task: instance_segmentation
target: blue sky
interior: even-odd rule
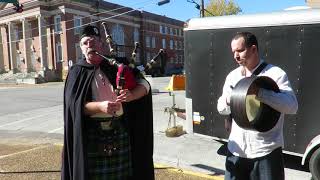
[[[199,10],[195,8],[194,4],[187,2],[187,0],[170,0],[170,3],[160,6],[155,5],[160,0],[107,0],[107,1],[118,4],[133,8],[142,8],[142,10],[169,17],[184,21],[195,17],[199,17]],[[257,13],[276,11],[282,10],[289,7],[298,6],[306,6],[305,0],[234,0],[234,2],[238,4],[242,10],[242,14]],[[200,3],[200,0],[194,0],[195,2]],[[210,0],[204,0],[206,4]]]

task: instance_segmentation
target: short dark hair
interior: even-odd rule
[[[246,47],[252,47],[250,46],[255,45],[257,48],[258,50],[258,42],[256,37],[253,33],[249,32],[238,32],[233,38],[232,40],[236,40],[240,38],[244,38],[244,42]]]

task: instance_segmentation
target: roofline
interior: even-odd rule
[[[281,11],[268,13],[254,14],[237,15],[223,16],[214,17],[198,18],[190,19],[186,28],[184,28],[184,31],[206,29],[223,29],[228,28],[251,27],[257,27],[276,26],[287,25],[310,24],[315,24],[320,23],[320,9],[307,9],[303,10],[299,10]]]

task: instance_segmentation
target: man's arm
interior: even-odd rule
[[[232,90],[232,86],[231,84],[229,74],[226,79],[225,83],[223,87],[223,91],[221,97],[219,97],[217,105],[217,109],[220,114],[225,115],[229,115],[231,113],[230,106],[230,99]]]
[[[273,91],[264,89],[260,89],[258,94],[257,99],[273,108],[278,111],[285,114],[294,114],[297,112],[298,108],[298,103],[295,95],[291,87],[290,83],[286,74],[282,75],[277,81],[277,83],[280,89],[280,90],[279,94]]]

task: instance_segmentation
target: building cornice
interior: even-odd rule
[[[24,19],[35,18],[40,15],[41,15],[40,7],[36,7],[38,8],[35,8],[25,11],[22,13],[17,14],[13,14],[3,17],[0,18],[0,24],[7,24],[5,23],[19,21],[24,18]]]

